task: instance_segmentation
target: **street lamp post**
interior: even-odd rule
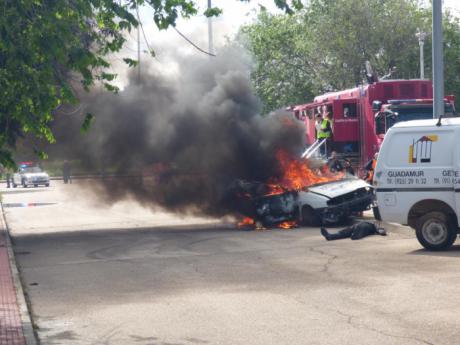
[[[433,68],[433,88],[434,92],[433,103],[433,118],[438,118],[444,116],[444,76],[443,47],[442,18],[442,0],[433,0],[432,4],[433,8],[432,25],[433,25],[432,42]]]
[[[424,44],[427,34],[419,29],[417,33],[416,32],[416,37],[418,38],[420,50],[420,79],[425,79],[424,70]]]

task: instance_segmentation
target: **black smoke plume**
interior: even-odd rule
[[[133,70],[129,77],[128,85],[118,94],[99,92],[82,95],[82,113],[91,112],[97,117],[89,133],[80,136],[75,124],[81,122],[81,117],[61,115],[56,122],[55,129],[57,140],[54,148],[49,148],[51,158],[58,153],[68,159],[79,159],[90,170],[104,170],[106,174],[137,176],[143,175],[143,178],[109,178],[100,180],[99,195],[112,202],[131,196],[143,204],[163,207],[168,210],[221,216],[229,211],[223,203],[226,188],[236,179],[265,181],[279,174],[275,153],[280,149],[296,154],[302,149],[304,134],[303,126],[294,122],[289,115],[261,116],[259,102],[250,86],[248,65],[241,57],[241,52],[229,49],[216,58],[182,58],[177,72],[174,76],[154,68],[137,80],[137,71]]]

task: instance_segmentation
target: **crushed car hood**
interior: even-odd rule
[[[334,198],[347,193],[352,192],[357,189],[367,187],[372,188],[372,186],[360,179],[344,179],[342,180],[336,181],[308,187],[308,191],[330,198]]]

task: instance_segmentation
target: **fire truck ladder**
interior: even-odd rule
[[[320,156],[320,152],[319,150],[322,145],[326,145],[326,139],[324,138],[316,140],[311,146],[310,146],[305,150],[301,157],[307,159],[311,158],[314,154],[315,157],[319,157]]]

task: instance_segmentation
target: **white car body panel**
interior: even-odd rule
[[[15,185],[23,185],[23,183],[26,185],[46,185],[50,183],[49,175],[45,172],[34,172],[36,173],[28,172],[19,172],[14,174],[13,179]]]
[[[316,194],[311,192],[300,191],[298,194],[297,202],[299,207],[301,207],[304,205],[308,205],[312,207],[314,209],[318,209],[327,207],[327,201],[330,199],[326,197],[325,196]]]

